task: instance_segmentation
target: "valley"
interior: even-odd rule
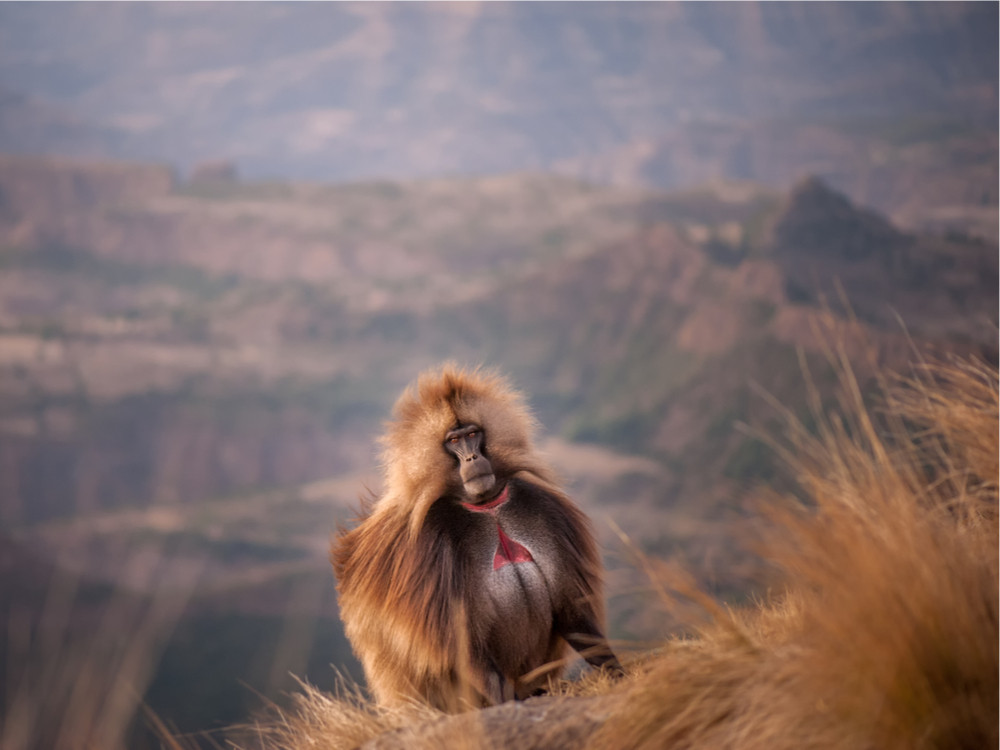
[[[11,599],[30,612],[42,607],[52,575],[78,580],[86,591],[66,605],[84,621],[95,621],[115,595],[147,604],[175,597],[178,609],[155,641],[163,662],[148,675],[151,705],[183,731],[241,718],[256,704],[254,693],[231,690],[239,679],[272,698],[293,686],[288,671],[332,687],[335,667],[357,669],[339,629],[326,544],[338,524],[349,523],[363,494],[379,489],[375,440],[399,390],[420,371],[445,359],[500,367],[526,392],[542,426],[541,445],[595,524],[607,558],[612,636],[636,643],[663,634],[671,625],[650,612],[632,551],[685,561],[718,597],[738,602],[766,578],[752,551],[758,485],[789,486],[779,458],[759,438],[782,433],[784,418],[768,398],[808,423],[812,386],[826,405],[837,397],[834,348],[839,345],[863,384],[882,366],[903,372],[915,354],[975,353],[996,361],[997,246],[971,235],[910,233],[811,178],[784,192],[748,183],[717,182],[689,191],[604,187],[544,174],[334,185],[229,180],[210,185],[180,182],[169,170],[151,165],[3,157],[0,166],[0,518],[12,553],[2,573],[5,587],[23,575],[36,582]],[[213,645],[223,663],[203,690],[226,696],[226,710],[182,711],[177,700]]]

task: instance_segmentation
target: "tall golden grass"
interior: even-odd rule
[[[580,719],[594,714],[593,695],[605,697],[608,716],[594,734],[569,733],[564,744],[529,711],[519,729],[523,747],[650,748],[881,748],[982,748],[998,746],[998,663],[998,398],[996,369],[975,361],[955,360],[947,364],[918,366],[905,378],[886,379],[883,406],[869,410],[848,366],[842,367],[840,409],[824,415],[818,393],[813,400],[817,426],[810,430],[789,416],[786,436],[772,443],[791,468],[802,491],[796,497],[770,496],[764,511],[768,524],[761,552],[780,572],[780,585],[764,601],[737,609],[720,606],[663,567],[647,561],[669,607],[678,593],[699,603],[709,615],[687,637],[671,639],[659,650],[633,662],[628,679],[561,686],[562,701],[580,701]],[[444,737],[448,746],[478,748],[498,746],[488,715],[505,707],[479,712],[481,732],[470,731],[470,716],[446,718],[423,708],[385,713],[354,690],[333,697],[306,687],[291,710],[255,726],[248,742],[275,750],[354,747],[385,732],[379,747],[438,747]],[[534,741],[546,731],[545,745]]]
[[[772,498],[766,511],[772,523],[762,552],[783,572],[783,592],[755,608],[720,610],[693,640],[672,644],[645,675],[629,687],[624,707],[592,742],[594,748],[963,748],[998,746],[998,563],[997,488],[998,411],[996,371],[979,363],[956,361],[949,365],[923,365],[910,377],[890,384],[884,410],[874,416],[863,405],[861,391],[847,369],[842,379],[842,409],[822,419],[815,434],[791,419],[786,441],[775,446],[793,467],[807,503]]]
[[[149,566],[158,580],[171,583],[170,588],[154,596],[144,596],[120,587],[107,594],[90,592],[78,576],[57,568],[48,581],[43,605],[37,608],[26,602],[4,603],[6,641],[2,664],[4,702],[0,707],[0,747],[4,750],[33,750],[52,747],[61,750],[115,750],[134,746],[144,691],[151,681],[164,644],[181,617],[194,586],[193,576],[174,573],[163,550],[152,550],[144,558],[136,555],[124,562]],[[170,747],[178,747],[162,726],[160,733]],[[149,736],[147,746],[163,744]]]

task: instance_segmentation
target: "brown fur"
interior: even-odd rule
[[[462,494],[453,459],[443,448],[444,433],[459,424],[477,423],[484,429],[494,473],[521,495],[521,505],[559,572],[558,581],[546,580],[552,600],[550,621],[589,622],[603,628],[599,554],[586,518],[558,488],[552,471],[539,459],[531,440],[535,424],[521,397],[497,374],[461,370],[450,364],[424,375],[399,398],[383,439],[384,491],[354,529],[340,532],[331,551],[346,633],[363,665],[370,688],[381,704],[417,699],[448,710],[490,700],[489,671],[504,654],[488,664],[482,584],[454,530],[454,499]],[[537,663],[509,665],[499,671],[523,673],[562,659],[568,645],[562,637],[545,632],[538,637],[549,638],[543,659]],[[530,612],[501,637],[508,640],[525,636],[518,628],[538,627]],[[545,673],[517,684],[519,693],[545,683]]]

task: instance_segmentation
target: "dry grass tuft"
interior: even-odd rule
[[[88,750],[115,750],[129,746],[142,711],[142,693],[151,680],[167,637],[181,617],[193,589],[193,573],[174,574],[164,550],[153,549],[142,560],[137,556],[125,559],[124,564],[146,563],[159,581],[174,581],[174,587],[163,587],[159,594],[147,598],[122,588],[115,589],[105,601],[92,602],[98,595],[76,576],[59,567],[49,572],[44,604],[40,608],[30,600],[0,601],[0,616],[6,617],[4,652],[0,660],[0,671],[6,682],[0,713],[0,747],[4,750],[30,750],[47,747]],[[161,733],[159,747],[182,750],[183,742],[174,739],[154,714],[146,718]]]
[[[386,732],[422,723],[445,715],[435,709],[417,704],[405,704],[388,708],[381,707],[367,697],[359,687],[342,679],[336,694],[325,693],[306,683],[301,683],[301,692],[292,696],[293,705],[287,711],[274,706],[266,718],[241,730],[242,740],[237,743],[239,747],[260,747],[272,750],[300,750],[304,748],[354,748]]]
[[[697,590],[690,578],[656,561],[642,561],[673,612],[695,604],[703,615],[692,636],[676,640],[632,663],[626,681],[614,683],[596,675],[575,684],[562,684],[553,692],[580,702],[577,716],[585,727],[601,704],[608,714],[595,733],[566,730],[567,746],[605,750],[625,748],[912,749],[997,747],[1000,710],[998,606],[998,398],[996,369],[971,360],[924,366],[886,386],[885,409],[873,412],[864,406],[861,391],[847,367],[843,367],[840,410],[825,415],[814,393],[815,427],[811,430],[789,417],[786,439],[773,445],[788,460],[801,486],[803,498],[772,497],[764,512],[769,522],[763,553],[783,574],[782,590],[758,605],[728,610]],[[560,746],[544,723],[545,708],[479,715],[491,732],[469,733],[470,719],[448,718],[424,708],[386,714],[356,692],[337,698],[306,688],[293,713],[257,729],[262,746],[276,750],[353,747],[386,731],[406,727],[405,733],[383,739],[378,747],[439,747],[443,736],[463,747],[497,747],[496,717],[522,716],[518,731],[525,747]],[[437,729],[428,735],[417,729],[433,721]]]
[[[998,680],[997,371],[975,362],[957,362],[923,367],[891,388],[880,427],[863,406],[860,391],[849,373],[842,378],[844,401],[840,413],[821,419],[815,434],[793,421],[782,451],[792,462],[809,503],[775,502],[768,512],[772,523],[765,552],[785,572],[786,588],[780,597],[755,609],[717,614],[695,640],[673,643],[650,672],[630,687],[624,710],[609,721],[592,745],[596,748],[710,747],[757,748],[994,748],[998,742]]]

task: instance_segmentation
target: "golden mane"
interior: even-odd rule
[[[490,459],[514,472],[527,472],[549,489],[556,484],[552,470],[537,459],[533,439],[537,424],[520,394],[499,373],[481,368],[464,369],[449,361],[442,366],[422,373],[415,384],[404,391],[394,406],[392,420],[386,424],[386,431],[381,440],[385,490],[375,508],[377,514],[405,510],[408,515],[411,539],[420,527],[430,506],[449,489],[447,482],[453,460],[442,448],[444,433],[460,424],[478,423],[487,433]]]

